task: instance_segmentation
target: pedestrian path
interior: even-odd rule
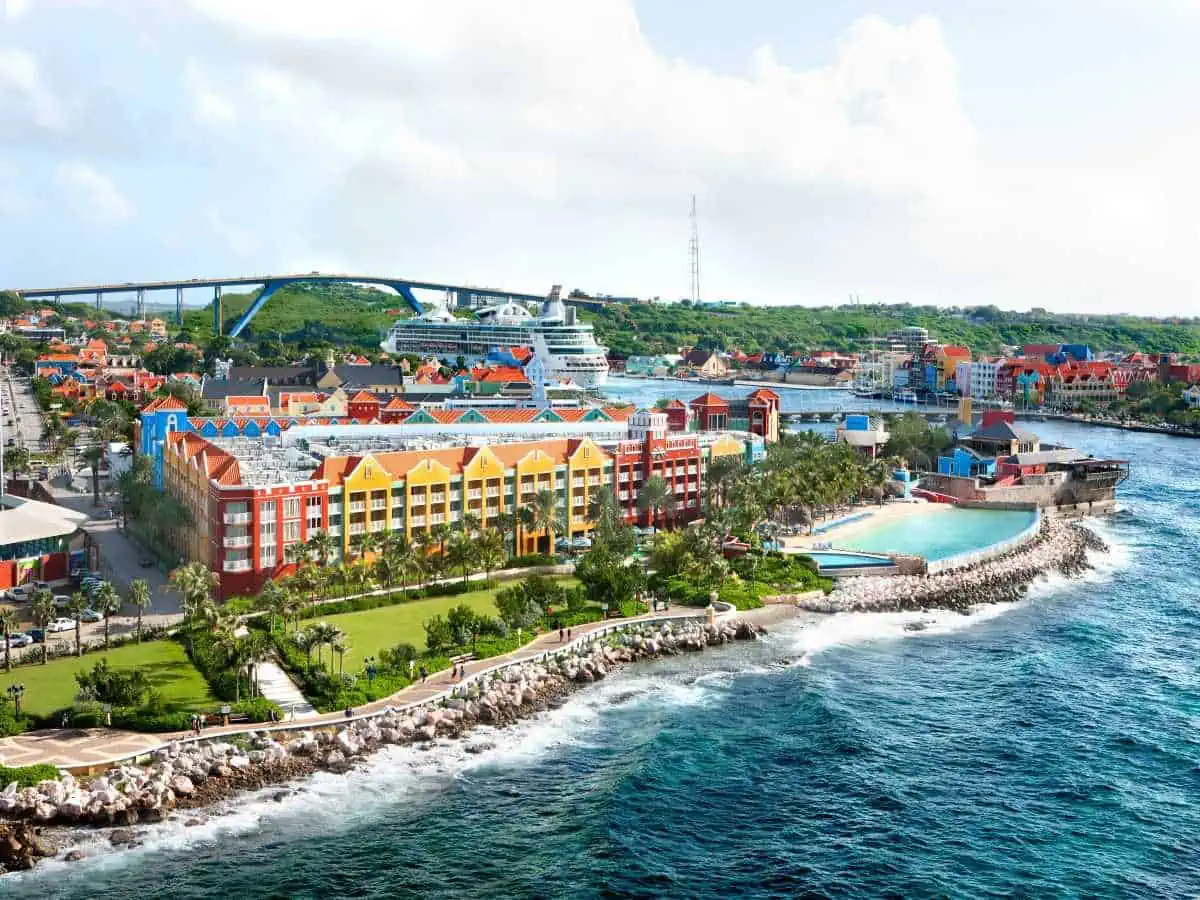
[[[285,717],[298,719],[317,715],[316,711],[284,670],[273,660],[264,660],[255,666],[255,675],[261,695],[279,706]],[[241,625],[233,633],[238,637],[245,637],[249,633],[246,625]]]
[[[262,696],[278,705],[283,712],[285,720],[290,718],[299,719],[315,716],[317,712],[282,668],[275,661],[263,661],[256,665],[256,676],[259,689]]]
[[[0,765],[18,766],[46,763],[69,769],[96,768],[147,753],[176,740],[186,741],[196,739],[191,732],[147,734],[109,729],[50,729],[0,739]],[[353,718],[381,713],[390,708],[399,708],[448,696],[461,682],[452,678],[452,670],[443,670],[388,697],[354,710]],[[548,632],[509,654],[465,663],[464,677],[468,679],[477,674],[531,659],[565,646],[556,632]],[[252,731],[266,731],[339,725],[348,721],[345,712],[319,714],[315,712],[302,722],[205,728],[203,739]],[[595,622],[573,627],[571,644],[592,634],[643,621],[704,617],[704,611],[693,608],[675,608],[665,612],[652,613],[632,618]]]

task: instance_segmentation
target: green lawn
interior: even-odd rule
[[[44,716],[71,705],[77,690],[74,674],[95,665],[104,656],[113,668],[140,668],[146,673],[155,690],[160,691],[168,705],[183,710],[212,708],[215,701],[204,678],[188,659],[183,647],[175,641],[157,640],[137,645],[128,645],[105,652],[95,651],[80,657],[52,659],[44,666],[37,663],[13,668],[12,674],[0,672],[0,696],[7,698],[3,692],[12,682],[23,683],[26,689],[21,707],[35,715]]]
[[[417,600],[371,610],[327,616],[302,622],[301,628],[324,620],[340,629],[346,636],[349,646],[344,662],[345,672],[357,671],[365,657],[378,655],[381,650],[406,642],[412,644],[420,650],[425,649],[424,621],[438,614],[444,615],[455,606],[466,604],[478,613],[496,616],[493,598],[502,585],[497,588],[478,590],[458,595]],[[575,578],[558,579],[559,583],[569,587],[579,583]],[[327,657],[328,649],[322,653]]]

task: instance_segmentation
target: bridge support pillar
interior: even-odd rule
[[[223,313],[221,297],[221,285],[215,285],[214,290],[212,307],[213,311],[213,333],[215,337],[221,336],[223,329]]]
[[[136,303],[135,318],[145,319],[145,288],[138,288],[136,296]]]
[[[97,291],[95,297],[95,305],[97,310],[103,310],[102,293],[103,292]]]
[[[176,287],[176,324],[182,326],[183,322],[183,287]]]

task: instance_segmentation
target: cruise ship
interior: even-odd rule
[[[536,315],[523,305],[512,301],[478,310],[474,319],[458,319],[441,303],[432,305],[421,315],[396,322],[380,346],[389,353],[433,355],[452,360],[460,356],[469,364],[482,360],[490,350],[500,347],[528,347],[541,360],[548,383],[571,381],[583,388],[601,387],[606,383],[609,371],[605,348],[596,342],[591,325],[577,322],[575,309],[566,307],[559,296],[557,285],[542,305],[540,313]]]

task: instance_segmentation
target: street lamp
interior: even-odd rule
[[[14,683],[6,689],[7,694],[14,704],[14,711],[16,715],[20,715],[20,703],[26,689],[23,683]]]

